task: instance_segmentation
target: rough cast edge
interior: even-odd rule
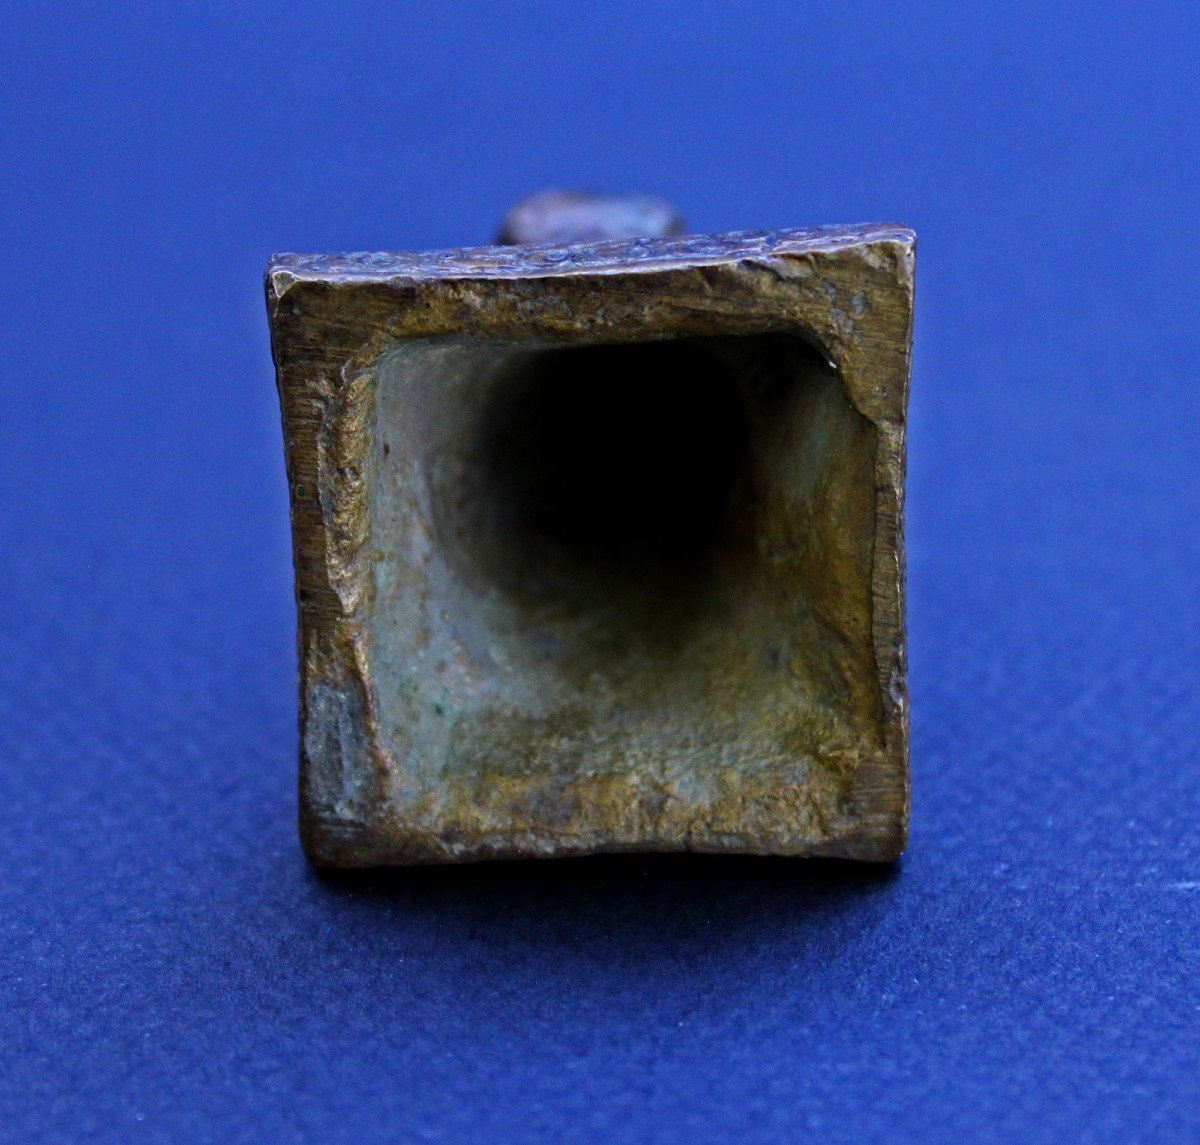
[[[302,282],[350,283],[395,281],[428,282],[448,278],[520,278],[658,270],[751,260],[780,255],[823,254],[852,248],[894,243],[912,248],[915,232],[899,224],[871,223],[645,239],[615,240],[585,243],[461,248],[420,252],[277,253],[270,259],[266,272],[268,305]]]

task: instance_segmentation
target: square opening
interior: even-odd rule
[[[725,835],[737,843],[754,800],[789,803],[779,830],[819,830],[807,818],[838,807],[863,748],[881,747],[881,712],[871,632],[875,427],[851,406],[839,377],[816,346],[792,334],[755,334],[608,344],[503,343],[469,337],[407,341],[386,354],[377,367],[369,481],[369,544],[374,588],[369,636],[379,722],[394,767],[391,800],[411,824],[478,839],[491,831],[510,839],[516,821],[539,838],[582,839],[602,823],[612,846]]]

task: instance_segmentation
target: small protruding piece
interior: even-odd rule
[[[525,198],[513,206],[504,219],[496,241],[503,245],[588,242],[625,239],[670,237],[684,233],[684,223],[678,212],[666,201],[656,197],[637,195],[611,195],[564,191],[545,191]]]

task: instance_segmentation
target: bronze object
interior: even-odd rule
[[[912,314],[914,234],[884,224],[681,237],[679,219],[661,202],[551,195],[514,207],[502,235],[521,244],[418,254],[279,255],[268,265],[266,287],[290,479],[301,662],[301,833],[306,852],[322,865],[363,866],[629,851],[714,851],[892,860],[904,849],[908,814],[908,732],[903,614],[903,475]]]

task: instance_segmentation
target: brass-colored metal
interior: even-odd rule
[[[914,235],[902,226],[867,226],[509,246],[419,254],[283,255],[272,260],[265,279],[290,478],[300,631],[302,842],[319,864],[359,866],[639,850],[741,852],[893,860],[904,848],[908,789],[902,521],[905,414],[910,368]],[[558,223],[527,216],[521,236]]]

